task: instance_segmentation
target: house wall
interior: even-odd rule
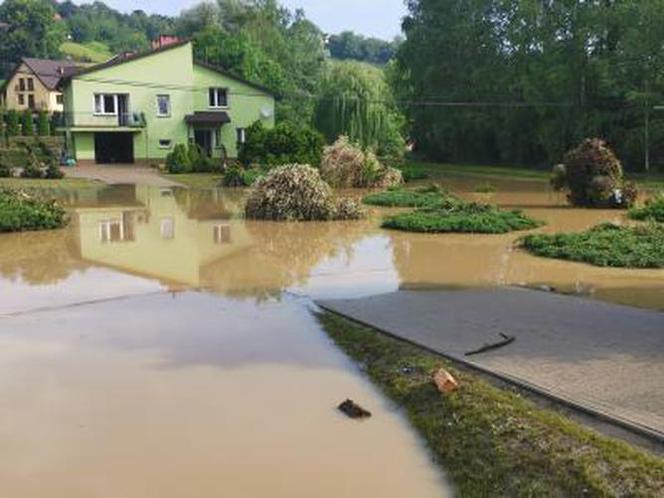
[[[7,84],[5,93],[6,97],[5,105],[9,109],[21,111],[28,109],[28,95],[33,94],[35,101],[34,110],[46,110],[50,112],[59,112],[63,110],[63,106],[57,104],[56,99],[60,92],[53,92],[48,90],[27,65],[21,64]],[[22,92],[18,91],[19,85],[19,79],[26,79],[26,91]],[[30,92],[27,91],[27,79],[32,77],[34,85],[34,91]],[[24,95],[24,105],[19,104],[18,97],[19,92]]]
[[[229,157],[237,158],[237,137],[236,132],[237,128],[246,128],[255,122],[260,120],[268,127],[272,127],[274,123],[274,98],[267,94],[249,85],[199,65],[194,65],[193,73],[194,79],[194,86],[199,89],[194,94],[194,110],[199,111],[210,111],[209,102],[209,87],[227,88],[228,92],[228,106],[225,110],[231,118],[231,122],[223,125],[221,129],[222,142],[226,148]],[[269,111],[269,117],[265,118],[260,114],[262,110]]]
[[[80,160],[94,159],[94,139],[92,132],[97,128],[106,132],[118,127],[118,117],[95,115],[94,95],[98,93],[129,94],[129,111],[143,113],[146,120],[145,128],[135,130],[134,141],[134,152],[136,160],[163,160],[177,143],[187,143],[192,133],[185,121],[185,116],[196,111],[209,111],[208,98],[208,86],[222,87],[230,89],[228,112],[232,122],[223,126],[221,131],[222,141],[229,155],[234,158],[237,154],[236,139],[236,128],[241,127],[245,128],[261,117],[262,108],[270,109],[270,117],[264,120],[268,126],[274,124],[274,98],[236,80],[193,64],[192,44],[184,44],[158,53],[75,77],[70,82],[65,90],[65,109],[69,127],[73,126],[73,139],[76,158]],[[157,116],[157,95],[170,95],[171,113],[168,117]],[[171,147],[167,149],[160,147],[159,140],[171,140]],[[83,126],[86,131],[76,131]]]

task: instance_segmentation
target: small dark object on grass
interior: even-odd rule
[[[516,338],[513,336],[509,336],[503,333],[500,333],[502,340],[495,343],[487,344],[475,350],[469,351],[465,353],[465,356],[470,356],[479,354],[500,348],[508,345],[514,342]]]
[[[350,418],[356,419],[367,418],[371,417],[372,413],[358,405],[354,401],[347,399],[338,406],[338,409]]]

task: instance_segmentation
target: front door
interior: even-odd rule
[[[212,130],[208,129],[194,129],[194,139],[196,144],[204,150],[209,157],[213,156],[212,155]]]

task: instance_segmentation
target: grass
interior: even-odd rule
[[[664,461],[646,452],[598,434],[572,421],[556,411],[541,408],[514,389],[497,387],[478,374],[458,367],[436,355],[331,314],[324,313],[317,316],[323,327],[340,348],[361,366],[371,380],[390,398],[403,409],[413,426],[425,440],[436,461],[461,497],[501,497],[568,496],[600,497],[621,496],[645,497],[662,496],[664,492]],[[448,395],[441,395],[431,381],[430,373],[441,367],[447,369],[460,383],[460,390]]]
[[[368,195],[363,198],[362,202],[369,205],[389,207],[430,207],[460,203],[459,199],[454,196],[441,187],[436,185],[414,189],[394,188],[385,191],[373,193]]]
[[[664,222],[664,190],[653,197],[647,200],[645,206],[638,208],[631,209],[629,212],[629,217],[636,220],[650,220],[658,222]]]
[[[427,207],[408,213],[403,213],[387,217],[381,227],[411,232],[436,233],[476,233],[493,234],[532,229],[542,225],[542,222],[530,218],[521,212],[501,210],[496,207],[484,204],[462,202],[454,206]]]
[[[43,230],[62,228],[68,223],[65,211],[59,204],[50,200],[44,200],[20,190],[1,189],[0,194],[0,232],[13,232]]]
[[[71,57],[76,60],[87,61],[95,63],[100,63],[110,59],[113,55],[108,46],[100,42],[91,42],[83,44],[68,41],[61,44],[59,48],[62,53]]]
[[[204,189],[210,189],[218,187],[222,179],[222,175],[218,173],[196,173],[174,174],[163,173],[161,176],[165,178],[185,185],[191,188]]]
[[[71,190],[97,187],[104,184],[93,180],[81,178],[73,178],[67,177],[60,179],[32,179],[15,177],[13,178],[0,178],[0,188],[21,189],[50,189]]]
[[[650,223],[652,224],[629,227],[623,227],[610,224],[603,224],[581,233],[557,234],[549,235],[537,234],[525,236],[520,243],[527,250],[539,256],[589,263],[597,266],[608,267],[651,268],[664,268],[664,224]]]

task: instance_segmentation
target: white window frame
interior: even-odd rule
[[[118,94],[100,93],[95,93],[93,97],[93,107],[95,115],[104,116],[118,116]],[[105,107],[105,97],[107,97],[112,95],[114,104],[114,112],[106,112]],[[100,111],[98,111],[97,103],[97,99],[100,99],[100,108],[99,106]]]
[[[213,239],[215,244],[220,245],[227,245],[233,243],[232,238],[232,229],[230,224],[217,224],[213,226]]]
[[[171,149],[173,145],[173,143],[171,139],[159,139],[158,143],[158,147],[161,149]],[[162,142],[168,142],[168,144],[166,145],[162,144]]]
[[[208,103],[210,109],[229,109],[229,89],[224,87],[210,87],[208,91]],[[225,97],[226,103],[223,105],[219,104],[221,100],[219,94],[220,90],[225,93]],[[214,98],[210,99],[212,91],[214,94]]]
[[[171,103],[170,94],[159,94],[156,96],[157,106],[157,117],[164,118],[172,117],[171,116]],[[160,100],[161,98],[165,98],[167,102],[167,111],[166,113],[162,113],[160,107]]]
[[[237,129],[236,127],[236,139],[238,144],[245,144],[246,142],[246,128],[242,127],[238,127]]]

